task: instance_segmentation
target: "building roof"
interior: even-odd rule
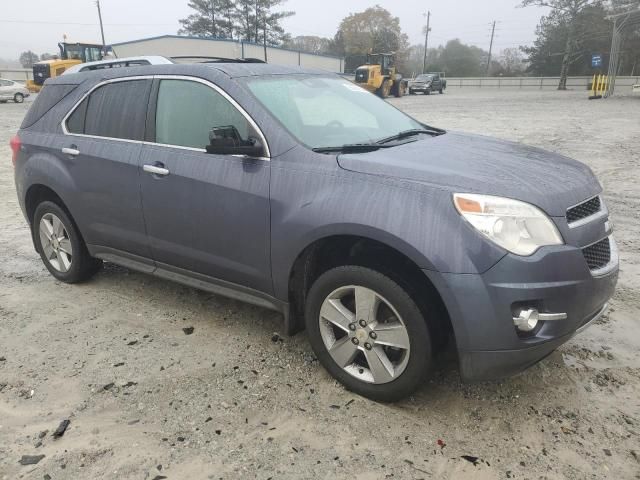
[[[111,44],[112,47],[138,43],[155,40],[162,39],[193,40],[217,42],[230,42],[238,44],[255,45],[260,47],[264,46],[261,44],[247,41],[224,38],[214,38],[191,36],[165,34],[167,35],[161,35]],[[287,51],[306,54],[307,55],[312,55],[337,59],[343,59],[343,57],[335,56],[336,55],[321,54],[286,48],[268,45],[268,48],[270,48]]]

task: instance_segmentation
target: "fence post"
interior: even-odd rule
[[[520,77],[519,82],[519,89],[522,89],[523,85],[523,79],[524,78]]]
[[[542,90],[543,86],[543,81],[544,77],[540,77],[540,90]]]
[[[501,77],[498,77],[498,89],[502,88],[501,87]]]

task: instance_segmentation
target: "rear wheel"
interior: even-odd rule
[[[23,103],[24,99],[24,95],[21,93],[16,93],[14,96],[14,102],[17,103]]]
[[[102,261],[91,257],[77,228],[68,215],[59,205],[50,201],[44,201],[36,209],[33,222],[34,236],[38,252],[48,270],[56,279],[68,283],[77,283],[88,279],[96,273],[102,265]]]
[[[439,91],[439,94],[443,94],[444,93],[442,87]]]
[[[305,316],[310,343],[320,362],[329,372],[348,389],[371,399],[382,401],[394,401],[404,398],[421,385],[431,364],[432,351],[429,331],[422,313],[412,298],[399,284],[375,270],[358,266],[343,266],[327,271],[315,281],[308,295]]]

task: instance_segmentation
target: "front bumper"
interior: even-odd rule
[[[423,92],[432,90],[430,85],[409,85],[409,89],[413,91],[419,92],[419,91]]]
[[[594,277],[587,266],[580,248],[566,246],[544,247],[529,258],[508,254],[484,274],[455,274],[424,271],[440,292],[448,311],[454,332],[459,355],[461,376],[466,381],[488,380],[502,378],[518,373],[544,358],[602,315],[608,301],[614,293],[618,274],[618,259],[614,258],[604,274]],[[567,319],[540,322],[534,331],[527,334],[519,333],[513,322],[516,309],[530,305],[542,312],[562,312],[567,314]]]

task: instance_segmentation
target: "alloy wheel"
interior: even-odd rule
[[[54,213],[47,213],[42,216],[39,225],[39,234],[42,250],[47,260],[53,268],[62,273],[68,272],[72,264],[73,252],[70,237],[62,221]]]
[[[319,318],[320,333],[325,347],[335,363],[352,376],[367,383],[380,384],[391,382],[402,374],[407,365],[410,352],[409,336],[405,323],[397,311],[388,301],[375,291],[364,287],[351,285],[338,288],[325,299],[321,307]]]

